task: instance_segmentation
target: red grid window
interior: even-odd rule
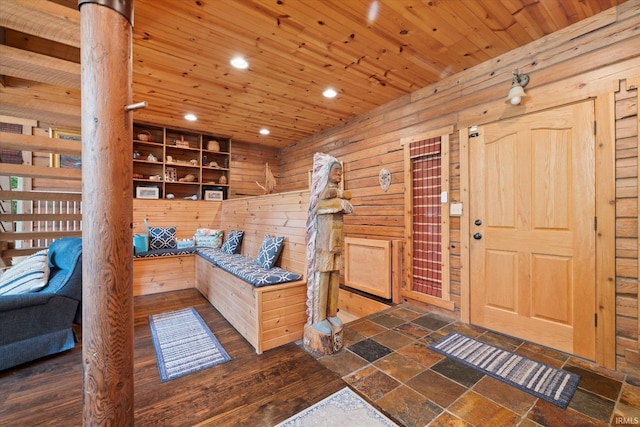
[[[412,290],[418,292],[438,297],[442,296],[441,207],[440,197],[441,193],[441,141],[438,137],[411,143],[410,150],[412,165],[413,205],[413,277]]]

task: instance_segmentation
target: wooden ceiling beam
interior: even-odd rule
[[[48,56],[11,47],[10,46],[0,45],[0,74],[11,76],[64,87],[80,89],[80,64],[55,58]]]
[[[37,120],[44,123],[49,123],[55,126],[75,128],[79,129],[81,120],[81,110],[80,105],[74,105],[62,104],[54,99],[35,99],[33,93],[29,88],[21,88],[5,87],[0,90],[0,97],[2,101],[0,104],[0,114],[29,119]]]
[[[0,132],[0,148],[14,150],[37,152],[48,152],[60,154],[77,155],[81,154],[81,142],[79,141],[60,139],[53,139],[49,137],[32,135],[18,134],[7,132]]]
[[[80,15],[79,11],[47,1],[19,0],[3,0],[0,9],[0,26],[16,30],[28,34],[32,34],[42,38],[52,40],[75,47],[80,47]]]

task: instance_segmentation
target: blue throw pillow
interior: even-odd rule
[[[258,253],[256,263],[260,266],[267,269],[271,269],[275,264],[279,256],[283,246],[284,237],[273,237],[269,235],[265,235]]]
[[[234,230],[230,230],[222,246],[221,251],[227,254],[234,254],[239,252],[240,247],[244,233],[243,231]]]
[[[177,248],[176,229],[175,225],[170,227],[148,227],[149,237],[149,250],[164,249],[173,249]]]

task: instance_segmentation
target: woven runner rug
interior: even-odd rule
[[[341,390],[308,408],[279,424],[275,427],[385,427],[398,426],[394,422],[378,411],[372,406],[347,387]]]
[[[467,336],[454,332],[430,345],[429,348],[492,377],[549,402],[563,408],[567,407],[577,388],[580,377],[576,374],[535,361],[522,356],[476,340]]]
[[[191,308],[151,315],[149,317],[149,323],[161,381],[165,382],[230,360],[230,357],[195,309]]]

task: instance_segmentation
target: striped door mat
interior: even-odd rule
[[[563,408],[567,407],[577,388],[580,377],[573,373],[547,365],[482,342],[461,334],[454,332],[430,345],[429,348],[450,358],[515,387]]]
[[[231,360],[230,357],[195,309],[191,307],[186,309],[156,314],[149,316],[149,323],[161,380],[164,382]]]

